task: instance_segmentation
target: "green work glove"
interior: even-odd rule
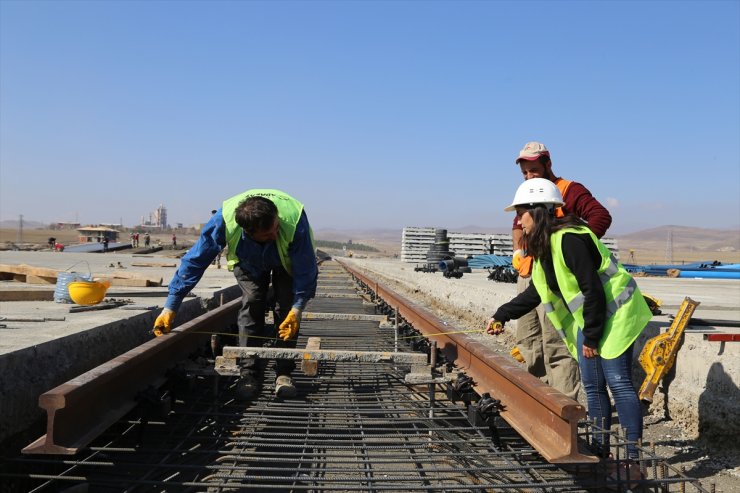
[[[170,332],[171,331],[176,314],[176,312],[165,307],[155,321],[154,326],[152,333],[157,337],[159,337]]]
[[[285,341],[287,341],[293,338],[297,335],[300,325],[302,310],[293,307],[285,319],[279,327],[278,333],[279,337]]]

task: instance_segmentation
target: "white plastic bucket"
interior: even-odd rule
[[[57,280],[54,292],[54,301],[58,303],[74,303],[69,294],[68,285],[69,283],[82,280],[87,281],[92,281],[92,274],[90,273],[86,274],[72,271],[73,272],[65,272],[67,271],[58,273]],[[66,270],[70,269],[80,262],[78,262]]]

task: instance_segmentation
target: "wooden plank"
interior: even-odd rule
[[[152,287],[161,286],[161,282],[156,282],[148,279],[142,278],[130,278],[126,279],[116,278],[112,279],[110,278],[106,278],[111,282],[111,286],[128,287]]]
[[[17,301],[52,301],[54,296],[54,290],[25,289],[20,290],[4,290],[0,291],[0,302]]]
[[[131,265],[135,267],[152,267],[173,268],[177,266],[177,264],[175,263],[132,263]]]
[[[306,376],[316,376],[318,372],[318,360],[310,360],[304,358],[301,362],[301,368],[303,372]],[[307,350],[320,350],[320,337],[309,337],[306,347]]]
[[[143,285],[156,286],[161,286],[162,282],[162,278],[152,278],[140,275],[135,273],[119,272],[104,274],[100,274],[102,275],[96,277],[107,279],[112,281],[124,279],[137,280],[141,281],[142,280],[148,281],[150,283]],[[116,285],[115,283],[112,285]]]
[[[31,274],[26,274],[24,282],[28,284],[42,284],[46,285],[51,284],[55,285],[57,281],[56,277],[39,276]]]
[[[33,275],[41,277],[53,277],[55,280],[59,271],[54,269],[36,267],[25,264],[19,264],[15,265],[9,264],[0,264],[0,272],[25,275]]]
[[[24,264],[15,265],[7,264],[0,264],[0,274],[1,278],[6,279],[11,278],[16,281],[34,284],[56,284],[59,272],[66,272],[52,269],[31,266]],[[107,279],[111,281],[111,285],[116,286],[143,287],[154,287],[162,285],[162,278],[152,278],[133,273],[118,272],[95,276],[96,279]]]

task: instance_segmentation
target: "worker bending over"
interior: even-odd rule
[[[265,316],[268,288],[272,282],[276,305],[274,328],[278,327],[277,347],[295,348],[303,310],[308,302],[315,294],[318,271],[314,250],[312,232],[302,203],[280,190],[254,189],[225,200],[203,229],[197,242],[182,259],[179,267],[169,284],[169,294],[162,313],[156,319],[153,332],[157,337],[170,332],[176,313],[184,298],[197,284],[208,267],[227,245],[227,268],[233,271],[242,292],[242,304],[238,316],[239,346],[256,347],[276,337],[265,330]],[[275,391],[278,397],[293,397],[297,391],[290,375],[296,366],[293,360],[279,359],[276,363]],[[254,386],[254,368],[243,377],[243,386]]]

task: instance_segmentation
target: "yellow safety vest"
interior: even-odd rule
[[[288,249],[294,237],[297,223],[300,219],[303,209],[303,204],[287,194],[278,190],[268,189],[252,189],[223,201],[222,212],[224,218],[226,233],[226,243],[228,247],[227,260],[228,271],[232,271],[234,267],[239,261],[236,253],[243,229],[237,223],[235,218],[236,208],[246,199],[253,196],[261,196],[273,202],[277,206],[279,221],[279,230],[276,244],[282,265],[288,273],[292,275],[292,264],[288,253]]]
[[[546,314],[562,338],[574,358],[578,359],[576,344],[577,331],[584,328],[583,306],[585,299],[572,272],[566,265],[562,251],[562,239],[564,234],[572,233],[589,235],[598,248],[602,258],[597,272],[603,285],[606,299],[606,318],[603,332],[598,348],[600,356],[606,359],[613,359],[622,354],[638,337],[651,318],[652,314],[633,277],[616,260],[611,253],[588,228],[565,228],[552,234],[550,240],[554,269],[560,294],[553,292],[547,283],[544,269],[539,259],[535,261],[532,273],[532,281],[542,301]]]

